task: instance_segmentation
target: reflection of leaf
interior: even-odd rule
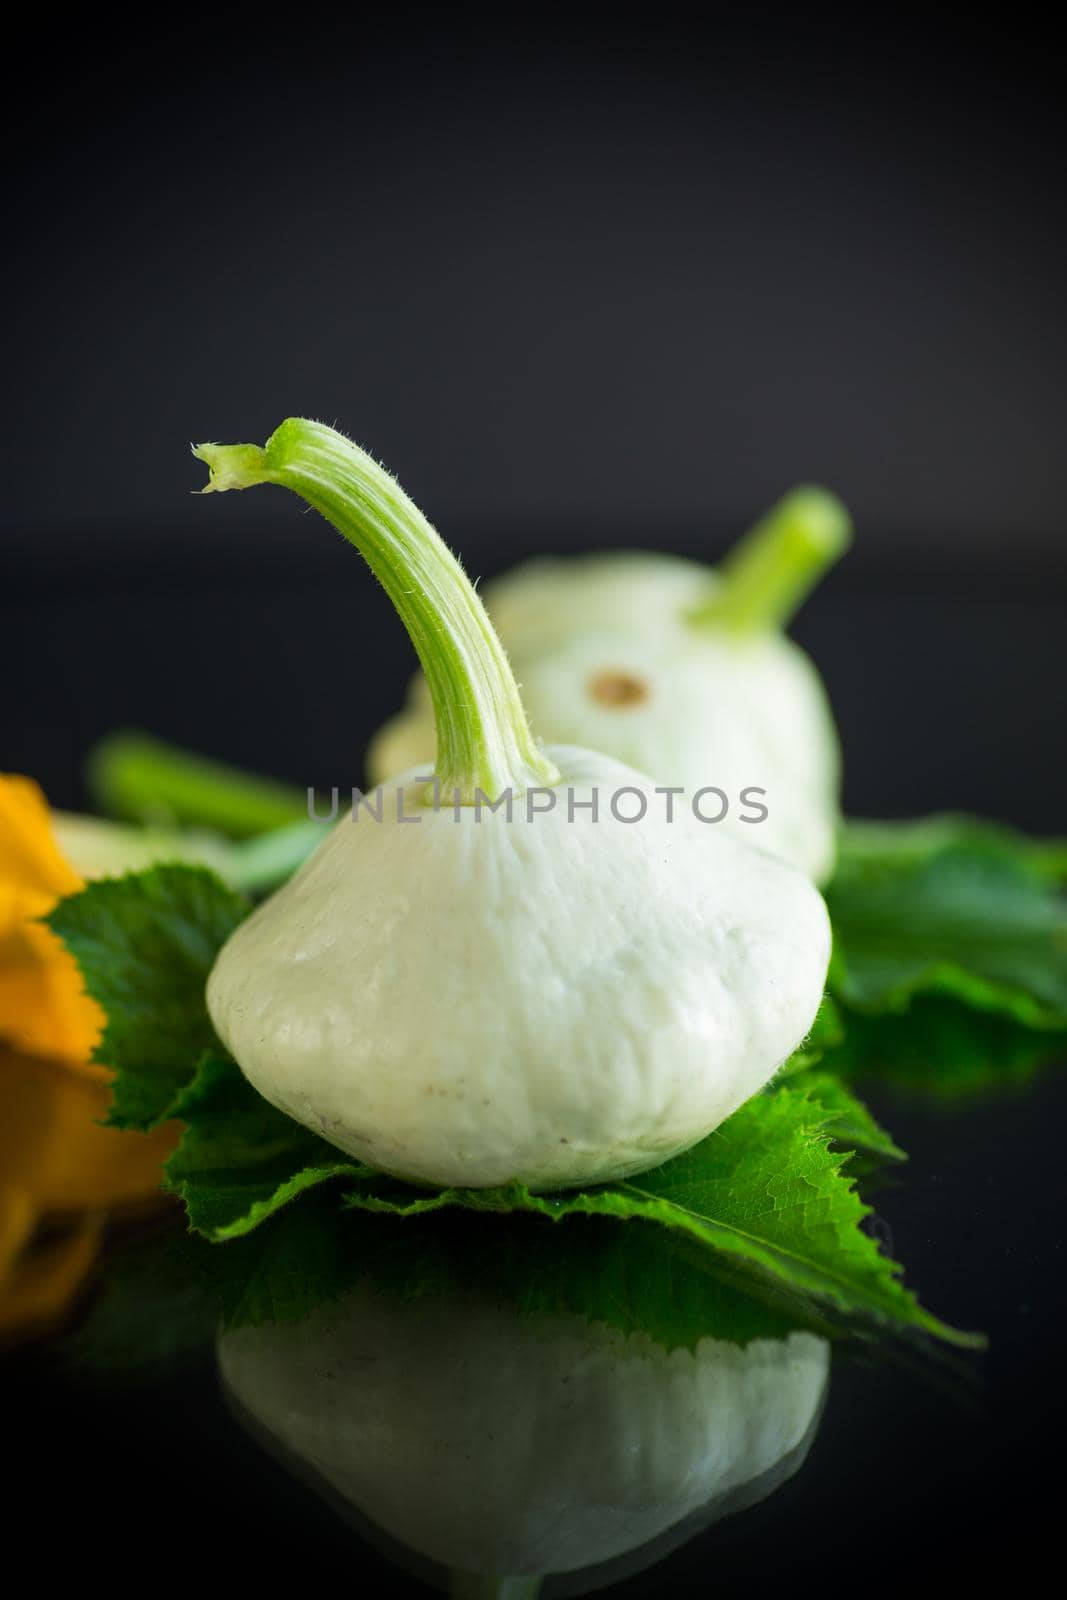
[[[170,1376],[206,1362],[213,1346],[219,1318],[215,1294],[189,1254],[189,1237],[158,1228],[150,1234],[128,1242],[109,1252],[100,1282],[81,1325],[59,1347],[65,1362],[77,1372],[137,1380]]]
[[[534,1195],[518,1184],[495,1190],[449,1190],[424,1195],[377,1177],[349,1188],[348,1204],[406,1218],[449,1206],[504,1212],[528,1210],[557,1220],[581,1214],[657,1223],[700,1245],[755,1282],[777,1284],[824,1305],[836,1314],[927,1331],[964,1346],[975,1342],[971,1336],[955,1332],[924,1311],[899,1281],[899,1270],[860,1227],[869,1211],[842,1170],[846,1157],[829,1149],[833,1121],[800,1089],[784,1087],[750,1101],[700,1145],[657,1169],[611,1185],[560,1194]]]
[[[757,1292],[824,1306],[831,1315],[921,1329],[966,1342],[924,1311],[899,1281],[899,1270],[860,1227],[868,1212],[843,1168],[848,1156],[830,1149],[832,1140],[890,1159],[899,1154],[886,1135],[838,1081],[815,1074],[756,1097],[693,1150],[642,1176],[586,1190],[535,1196],[519,1184],[491,1190],[420,1191],[338,1157],[334,1149],[265,1104],[226,1059],[209,1058],[177,1109],[189,1126],[167,1170],[170,1183],[183,1195],[193,1226],[215,1241],[248,1236],[297,1195],[343,1179],[348,1207],[410,1219],[453,1208],[466,1212],[576,1219],[588,1215],[658,1224],[657,1236],[706,1254],[712,1266],[756,1286]]]
[[[182,865],[161,865],[140,873],[94,882],[77,894],[61,901],[46,919],[78,961],[87,989],[106,1012],[107,1024],[93,1057],[116,1070],[110,1121],[118,1127],[148,1129],[168,1117],[179,1092],[191,1080],[198,1057],[215,1043],[203,992],[218,949],[248,911],[246,902],[205,869]]]
[[[524,1315],[575,1315],[629,1332],[642,1332],[668,1348],[689,1347],[710,1336],[742,1343],[824,1323],[810,1303],[775,1306],[762,1301],[656,1230],[640,1223],[626,1230],[597,1218],[576,1218],[564,1229],[551,1228],[537,1217],[474,1215],[457,1209],[393,1224],[357,1211],[339,1212],[323,1194],[277,1217],[257,1233],[222,1251],[205,1247],[229,1324],[297,1319],[321,1299],[334,1298],[365,1277],[404,1300],[475,1295],[502,1300]]]
[[[815,1305],[787,1295],[758,1298],[726,1270],[717,1272],[705,1253],[643,1222],[627,1228],[597,1217],[572,1217],[565,1228],[552,1228],[536,1217],[475,1218],[456,1214],[447,1217],[459,1255],[452,1255],[452,1282],[478,1252],[481,1290],[508,1298],[523,1314],[576,1314],[586,1320],[606,1323],[626,1333],[642,1332],[668,1348],[693,1346],[710,1336],[742,1344],[756,1338],[781,1336],[796,1327],[826,1327]],[[416,1220],[416,1228],[447,1220],[443,1217]],[[432,1242],[435,1253],[440,1247],[440,1237]],[[396,1231],[406,1233],[410,1223]]]
[[[804,1328],[834,1334],[812,1305],[796,1298],[763,1300],[710,1265],[707,1256],[643,1223],[625,1229],[599,1218],[578,1218],[558,1230],[531,1216],[477,1216],[457,1210],[396,1224],[359,1212],[340,1212],[331,1196],[319,1191],[222,1250],[197,1237],[157,1233],[128,1247],[113,1259],[84,1324],[65,1346],[65,1356],[77,1369],[138,1379],[173,1373],[208,1358],[218,1328],[293,1322],[365,1281],[411,1305],[426,1299],[491,1299],[513,1307],[518,1316],[577,1317],[648,1337],[668,1349],[693,1348],[707,1336],[740,1344]]]
[[[207,1052],[202,1059],[195,1078],[173,1107],[173,1115],[187,1123],[186,1132],[165,1168],[168,1186],[184,1199],[192,1228],[216,1240],[228,1240],[246,1233],[308,1189],[337,1178],[362,1178],[370,1171],[269,1104],[248,1084],[233,1061],[218,1052]]]
[[[1032,843],[1006,829],[965,819],[937,818],[913,824],[853,824],[845,831],[836,872],[827,894],[835,938],[831,980],[837,998],[857,1009],[903,1011],[917,993],[949,993],[970,1006],[1014,1016],[1020,1023],[1041,1028],[1067,1027],[1067,901],[1050,885],[1067,853],[1065,845]]]
[[[862,1082],[884,1083],[930,1101],[962,1104],[989,1093],[1017,1091],[1027,1085],[1041,1065],[1057,1060],[1067,1061],[1067,1029],[1035,1031],[1010,1016],[975,1010],[947,995],[917,995],[905,1013],[877,1015],[847,1009],[843,1014],[845,1025],[841,1041],[820,1060],[820,1069]]]

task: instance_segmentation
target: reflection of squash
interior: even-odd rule
[[[219,1360],[225,1386],[246,1415],[281,1449],[392,1539],[455,1573],[496,1575],[570,1572],[607,1562],[656,1539],[694,1514],[767,1474],[805,1440],[816,1419],[828,1373],[828,1345],[806,1332],[740,1346],[706,1338],[695,1351],[667,1352],[641,1335],[626,1336],[571,1316],[531,1320],[477,1296],[406,1304],[364,1284],[340,1302],[320,1307],[304,1323],[237,1329],[220,1339]]]

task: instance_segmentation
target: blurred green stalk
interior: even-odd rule
[[[181,749],[137,731],[119,731],[105,737],[91,751],[87,765],[87,780],[97,806],[109,814],[150,825],[180,825],[212,829],[240,840],[298,823],[308,824],[307,792],[286,784],[249,773]]]

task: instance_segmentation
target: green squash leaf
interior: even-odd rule
[[[936,818],[909,824],[852,824],[845,830],[835,876],[826,894],[835,936],[830,985],[837,999],[858,1011],[903,1012],[917,994],[946,993],[975,1008],[1006,1014],[1034,1029],[1067,1027],[1067,900],[1052,885],[1064,846],[1026,841],[1009,830],[967,819]]]
[[[115,1070],[109,1122],[121,1128],[149,1129],[172,1115],[176,1098],[191,1079],[199,1057],[216,1043],[205,1002],[205,984],[219,948],[247,913],[247,902],[207,869],[167,863],[136,874],[96,881],[58,904],[45,920],[76,958],[88,991],[106,1013],[106,1025],[93,1057]]]
[[[646,1228],[659,1247],[795,1317],[926,1331],[964,1346],[976,1343],[924,1312],[862,1225],[868,1213],[846,1168],[852,1149],[878,1160],[900,1159],[892,1141],[829,1070],[830,1059],[847,1064],[849,1003],[828,1004],[779,1085],[748,1103],[697,1148],[638,1178],[577,1192],[537,1196],[517,1185],[489,1191],[417,1191],[365,1168],[264,1102],[217,1045],[207,1016],[203,989],[218,949],[246,912],[245,903],[202,868],[163,866],[127,878],[97,883],[58,906],[49,920],[76,956],[109,1021],[98,1054],[117,1070],[113,1121],[145,1128],[172,1114],[188,1125],[166,1174],[171,1188],[183,1197],[193,1228],[215,1242],[265,1237],[293,1240],[301,1225],[279,1220],[339,1207],[335,1186],[343,1183],[349,1209],[413,1219],[447,1211],[511,1219],[509,1226],[543,1226],[545,1217],[588,1229],[590,1217],[612,1230],[620,1220]],[[883,928],[893,935],[890,991],[897,1001],[930,979],[913,977],[918,955],[906,945],[902,899],[928,907],[918,924],[920,948],[968,925],[947,890],[962,872],[968,907],[976,898],[988,917],[975,944],[985,963],[978,977],[964,968],[965,984],[1014,1010],[1057,981],[1047,961],[1024,980],[1022,954],[1004,958],[992,933],[993,913],[981,894],[1000,886],[1001,933],[1043,935],[1054,901],[1036,867],[1012,864],[999,841],[988,847],[944,845],[886,864],[884,851],[846,850],[837,895],[844,910],[845,973],[860,972],[874,991],[886,961],[859,889],[867,882],[883,900]],[[258,1273],[240,1293],[247,1313],[283,1296],[277,1272]],[[286,1245],[294,1303],[305,1294],[297,1245]],[[334,1275],[334,1253],[323,1237],[318,1272],[324,1282]],[[611,1267],[608,1251],[602,1271],[629,1272],[629,1255]],[[1016,902],[1030,912],[1011,921]]]
[[[903,868],[910,862],[918,862],[947,847],[964,848],[984,855],[998,857],[1029,873],[1035,880],[1053,884],[1067,882],[1067,838],[1044,838],[1031,836],[1006,824],[963,813],[941,813],[915,819],[891,821],[846,819],[839,840],[839,854],[854,862],[865,858],[890,859]]]
[[[193,1080],[172,1107],[172,1115],[187,1123],[180,1144],[165,1166],[166,1186],[184,1200],[191,1227],[218,1243],[244,1235],[305,1191],[337,1178],[365,1178],[371,1171],[269,1104],[247,1082],[233,1061],[217,1050],[203,1055]]]
[[[827,1117],[827,1130],[833,1144],[853,1155],[858,1154],[877,1162],[903,1162],[908,1158],[877,1121],[867,1107],[849,1090],[833,1068],[835,1057],[831,1055],[824,1069],[810,1070],[790,1084],[818,1106]]]
[[[844,1009],[842,1038],[820,1059],[819,1066],[828,1074],[859,1082],[885,1085],[917,1101],[949,1108],[965,1106],[989,1095],[1018,1093],[1029,1085],[1042,1066],[1056,1061],[1067,1062],[1067,1029],[1039,1030],[1026,1026],[1011,1015],[979,1011],[947,994],[916,995],[905,1013],[874,1014]]]

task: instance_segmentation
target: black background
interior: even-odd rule
[[[706,14],[702,26],[660,8],[653,22],[532,15],[248,18],[233,12],[136,24],[45,17],[9,41],[6,460],[0,590],[3,766],[34,773],[58,803],[81,803],[80,760],[95,735],[129,722],[303,784],[353,781],[366,735],[397,702],[410,659],[404,636],[350,551],[278,492],[190,502],[201,472],[183,453],[189,437],[262,438],[291,411],[335,420],[386,459],[480,575],[535,549],[640,544],[714,555],[761,506],[797,479],[823,479],[848,498],[860,528],[856,550],[805,611],[796,630],[826,672],[845,738],[849,810],[889,816],[962,805],[1045,831],[1063,831],[1064,433],[1062,118],[1041,33],[970,19],[948,33],[904,12],[875,11],[847,28],[827,15]],[[686,1550],[626,1592],[696,1591],[709,1585],[961,1578],[1009,1562],[1017,1580],[1057,1533],[1062,1376],[1062,1078],[954,1121],[880,1105],[912,1159],[904,1184],[880,1198],[896,1251],[935,1310],[992,1334],[987,1393],[971,1406],[884,1367],[842,1371],[807,1471],[776,1498]],[[24,1499],[14,1523],[59,1582],[93,1573],[130,1593],[178,1565],[189,1583],[383,1582],[383,1567],[259,1459],[216,1408],[208,1374],[126,1397],[69,1387],[40,1354],[8,1359],[2,1412]]]
[[[851,25],[832,11],[756,7],[629,18],[620,10],[553,21],[541,8],[496,14],[355,9],[342,24],[317,15],[254,19],[229,9],[110,23],[98,13],[62,25],[50,13],[8,41],[8,335],[5,518],[16,525],[117,526],[132,540],[183,518],[182,497],[197,478],[181,454],[187,438],[263,438],[286,413],[337,420],[379,454],[450,529],[469,517],[563,523],[580,543],[585,519],[658,529],[663,520],[742,519],[798,478],[826,479],[851,502],[868,540],[892,540],[894,556],[942,539],[964,560],[976,540],[1054,550],[1064,498],[1062,102],[1043,30],[974,15],[939,33],[927,14],[867,6]],[[235,512],[250,535],[266,513],[252,501]]]

